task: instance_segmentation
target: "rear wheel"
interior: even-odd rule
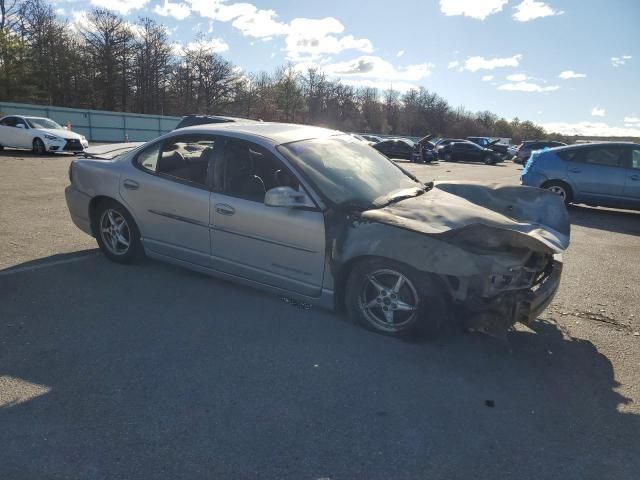
[[[137,225],[127,210],[120,204],[112,200],[106,200],[99,204],[93,219],[97,242],[103,253],[110,259],[116,262],[123,263],[130,263],[142,256],[144,252],[140,239],[140,234]]]
[[[489,155],[486,155],[483,160],[486,165],[491,165],[495,164],[495,160],[493,156]]]
[[[560,196],[566,205],[570,204],[572,200],[572,192],[570,187],[566,183],[559,181],[549,181],[542,186],[542,188],[546,189]]]
[[[37,138],[33,140],[33,151],[35,154],[42,155],[46,153],[46,148],[43,141],[39,138]]]
[[[347,282],[346,300],[348,313],[351,318],[367,328],[381,334],[405,337],[435,337],[442,326],[446,310],[444,296],[438,286],[425,275],[403,264],[385,259],[371,259],[360,263],[352,270]]]
[[[446,153],[444,156],[444,160],[448,162],[452,161],[453,159],[451,154],[450,153]]]

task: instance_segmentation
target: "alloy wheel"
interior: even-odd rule
[[[105,247],[114,255],[125,255],[129,249],[131,238],[130,228],[124,216],[114,209],[106,209],[103,213],[100,219],[100,234]]]
[[[558,185],[554,185],[550,187],[549,186],[548,190],[558,195],[566,202],[567,194],[566,190],[562,187]]]
[[[359,301],[360,309],[364,315],[377,329],[392,333],[400,331],[415,320],[418,313],[419,297],[416,289],[410,279],[395,270],[387,269],[382,269],[368,274],[361,291]]]

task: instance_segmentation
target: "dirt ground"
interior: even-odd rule
[[[317,309],[301,310],[272,296],[149,260],[132,266],[114,265],[97,252],[95,243],[70,222],[64,199],[70,156],[46,156],[4,151],[0,153],[0,426],[0,478],[145,479],[175,478],[410,479],[418,478],[637,479],[640,459],[640,213],[576,206],[571,207],[572,234],[559,295],[533,328],[510,333],[508,345],[480,335],[449,336],[427,344],[412,344],[363,331],[339,315]],[[497,166],[466,164],[403,165],[422,179],[455,179],[517,184],[520,166],[508,162]]]

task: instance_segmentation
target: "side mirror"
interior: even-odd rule
[[[23,124],[16,124],[16,128],[25,129],[25,125]]]
[[[275,187],[266,192],[264,201],[265,205],[273,207],[283,207],[287,208],[304,207],[314,207],[314,204],[305,192],[296,190],[290,187],[285,186],[281,187]]]

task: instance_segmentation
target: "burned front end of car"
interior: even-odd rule
[[[440,280],[446,290],[457,318],[467,330],[481,331],[494,336],[504,337],[508,329],[518,322],[527,325],[538,317],[550,303],[558,289],[563,266],[562,253],[569,246],[570,226],[567,210],[559,197],[543,190],[524,187],[449,182],[435,184],[433,189],[423,196],[405,201],[383,209],[364,212],[363,218],[404,231],[393,235],[394,250],[381,247],[391,244],[386,241],[375,244],[375,253],[390,256]],[[370,234],[369,238],[383,238],[378,232]],[[390,237],[391,233],[384,231],[384,238]]]
[[[472,256],[467,256],[465,260],[475,263],[475,274],[467,276],[447,276],[447,286],[463,327],[468,330],[484,332],[493,336],[502,337],[510,327],[517,323],[528,325],[538,317],[552,301],[559,287],[563,266],[562,255],[550,249],[531,250],[508,241],[504,242],[499,249],[482,247],[482,236],[476,236],[471,244],[466,245]],[[508,240],[513,236],[506,232],[492,232],[496,236],[504,235]],[[465,249],[465,244],[458,244],[461,248]],[[475,235],[482,235],[479,231]]]

